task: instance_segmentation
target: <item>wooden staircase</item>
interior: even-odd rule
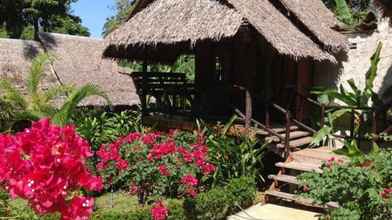
[[[322,173],[321,165],[332,157],[346,161],[347,158],[333,154],[333,148],[323,147],[324,148],[310,149],[306,149],[290,153],[289,158],[284,162],[277,163],[276,165],[279,169],[278,175],[270,175],[269,178],[274,181],[270,188],[265,194],[265,201],[268,203],[278,204],[282,205],[321,213],[330,208],[337,208],[338,204],[333,202],[323,205],[318,204],[312,200],[294,194],[294,192],[303,190],[300,185],[297,179],[297,175],[306,172],[315,172]]]
[[[294,152],[305,148],[309,146],[312,142],[313,138],[312,139],[313,133],[300,128],[297,126],[290,126],[290,131],[286,133],[286,128],[283,126],[275,126],[270,130],[274,131],[274,135],[262,129],[258,129],[256,132],[260,139],[264,139],[269,145],[270,150],[280,155],[282,155],[285,150],[286,146],[285,142],[288,141],[288,148],[289,152]],[[287,139],[286,136],[288,133],[289,137]]]

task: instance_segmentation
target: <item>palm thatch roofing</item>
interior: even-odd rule
[[[0,73],[1,77],[7,77],[14,81],[16,85],[23,90],[24,81],[30,69],[32,60],[36,55],[43,52],[47,52],[54,57],[54,61],[49,66],[46,71],[43,82],[43,89],[56,85],[60,85],[65,84],[80,87],[86,84],[93,84],[98,86],[107,93],[113,105],[120,106],[131,106],[139,103],[140,101],[136,93],[136,90],[132,78],[124,74],[120,74],[120,70],[116,63],[110,59],[103,59],[102,54],[105,46],[103,40],[62,34],[40,33],[39,36],[40,42],[32,41],[4,39],[0,39]],[[104,99],[97,97],[91,97],[81,104],[84,106],[102,106],[107,104]]]
[[[274,48],[281,54],[290,56],[295,59],[310,58],[321,61],[325,60],[337,62],[333,54],[346,49],[346,38],[333,29],[337,22],[333,15],[323,4],[320,0],[194,0],[139,0],[136,4],[135,8],[127,22],[109,35],[106,39],[107,45],[104,56],[117,58],[142,59],[162,52],[161,48],[170,49],[163,52],[168,52],[167,56],[179,55],[170,53],[173,49],[177,49],[177,53],[183,52],[181,48],[192,48],[197,42],[206,41],[217,42],[235,37],[242,26],[249,24]]]
[[[27,74],[30,70],[31,63],[33,58],[39,54],[45,52],[39,42],[33,41],[22,40],[6,39],[0,39],[0,79],[7,79],[11,81],[22,91],[26,91],[26,87],[25,83],[27,76]],[[43,79],[40,85],[42,89],[47,89],[53,86],[61,85],[60,84],[55,75],[50,69],[51,68],[46,68]]]

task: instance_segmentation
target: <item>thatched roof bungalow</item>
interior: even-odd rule
[[[13,40],[11,39],[0,39],[0,75],[11,79],[23,90],[26,76],[30,68],[32,59],[38,54],[43,52],[47,52],[55,58],[52,64],[47,68],[43,82],[43,88],[45,89],[55,85],[67,84],[79,87],[88,83],[97,85],[105,91],[111,100],[114,106],[133,106],[140,102],[135,90],[132,78],[124,74],[120,74],[120,70],[117,64],[110,59],[102,59],[102,53],[104,49],[104,44],[102,40],[90,38],[60,34],[46,33],[40,33],[39,36],[40,41]],[[92,97],[81,104],[84,106],[102,106],[107,104],[102,98],[96,97]]]
[[[204,112],[211,105],[222,106],[222,99],[232,103],[240,103],[240,93],[233,91],[229,91],[223,96],[222,88],[218,86],[217,81],[223,82],[231,86],[244,87],[249,93],[252,98],[254,107],[270,98],[281,104],[287,105],[289,93],[283,91],[290,86],[295,86],[296,92],[306,96],[308,90],[312,85],[312,74],[318,74],[313,72],[312,65],[316,62],[324,62],[337,63],[336,55],[345,52],[347,48],[347,41],[345,37],[334,29],[338,22],[332,13],[323,4],[321,0],[180,0],[139,0],[136,5],[127,22],[109,35],[106,39],[107,46],[103,56],[114,58],[145,61],[147,63],[157,62],[164,63],[172,63],[180,54],[195,54],[196,76],[195,82],[198,89],[200,99],[198,103],[203,103],[203,98],[212,100],[202,107]]]

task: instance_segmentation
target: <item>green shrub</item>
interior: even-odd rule
[[[211,162],[217,166],[216,172],[213,178],[213,186],[224,184],[229,179],[238,178],[242,176],[254,176],[259,183],[263,182],[262,174],[263,166],[262,160],[265,150],[264,146],[256,140],[253,140],[246,137],[235,137],[224,135],[220,135],[212,132],[207,136],[207,140],[206,142],[210,150],[209,153]]]
[[[132,111],[128,110],[117,113],[104,112],[95,110],[88,109],[84,109],[79,111],[73,118],[73,123],[76,125],[78,133],[83,137],[88,140],[92,146],[93,150],[97,150],[102,144],[110,143],[120,137],[128,134],[132,132],[141,130],[141,115],[139,111]]]
[[[187,220],[185,209],[183,207],[183,201],[181,200],[174,199],[170,199],[166,201],[167,206],[169,210],[169,215],[167,220]]]
[[[345,219],[344,216],[353,216],[348,219],[353,219],[366,220],[371,219],[375,220],[382,219],[392,219],[392,196],[389,192],[391,188],[392,151],[385,150],[370,156],[366,156],[365,160],[359,163],[357,162],[343,165],[333,164],[324,168],[322,174],[312,173],[303,174],[299,178],[303,185],[306,185],[309,190],[302,194],[324,204],[331,201],[338,202],[342,208],[330,212],[331,219]]]
[[[199,219],[220,220],[224,219],[231,214],[233,214],[238,211],[239,207],[246,208],[252,204],[255,198],[256,192],[256,188],[254,178],[250,177],[243,177],[231,180],[226,187],[216,187],[206,192],[200,194],[194,199],[186,199],[184,205],[187,212],[188,219]]]

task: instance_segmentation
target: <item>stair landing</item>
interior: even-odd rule
[[[226,219],[231,220],[256,220],[254,219],[261,220],[318,220],[321,215],[320,213],[313,212],[297,209],[281,206],[273,204],[269,204],[261,205],[263,204],[258,204],[251,207],[241,212],[231,216]]]

